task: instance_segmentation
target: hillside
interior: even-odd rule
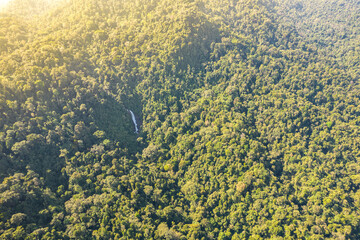
[[[143,0],[66,0],[62,1],[30,0],[17,5],[15,0],[0,16],[0,153],[0,239],[356,239],[360,238],[360,189],[360,97],[358,51],[359,28],[357,19],[360,13],[358,1],[333,0],[328,4],[321,0],[292,2],[284,0],[172,0],[147,1]],[[129,110],[134,112],[140,131],[136,134]]]

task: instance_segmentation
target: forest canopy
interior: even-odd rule
[[[55,0],[12,0],[0,12],[0,239],[360,239],[360,64],[360,2],[356,0],[295,0]],[[134,120],[139,130],[135,131]]]

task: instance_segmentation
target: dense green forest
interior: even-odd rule
[[[360,0],[354,0],[122,0],[12,0],[0,13],[0,239],[360,239]],[[140,131],[135,133],[130,110],[134,112]]]

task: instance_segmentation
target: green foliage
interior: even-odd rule
[[[306,1],[266,0],[260,1],[182,0],[136,1],[100,0],[48,1],[14,1],[0,16],[0,239],[359,239],[360,177],[358,163],[360,155],[360,98],[358,52],[357,44],[359,33],[359,5],[354,1]],[[135,134],[129,110],[134,112],[141,133]]]

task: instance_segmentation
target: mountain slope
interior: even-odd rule
[[[289,16],[284,13],[286,7],[311,14],[312,8],[301,9],[300,2],[292,7],[285,1],[193,1],[189,0],[129,1],[74,0],[61,2],[57,7],[29,20],[8,14],[0,19],[7,23],[1,33],[7,45],[1,53],[0,68],[0,147],[1,151],[0,162],[0,237],[6,239],[216,239],[308,239],[359,238],[359,167],[360,95],[358,69],[351,56],[345,62],[334,58],[330,48],[321,48],[312,40],[318,36],[310,29],[307,35],[298,23],[289,24]],[[135,134],[129,110],[133,111],[140,126],[140,134]],[[319,13],[328,6],[317,2],[316,8]],[[342,38],[332,38],[334,46],[342,42]],[[294,15],[291,21],[300,22],[301,16]],[[346,8],[353,6],[353,2],[341,3]],[[351,49],[350,44],[343,47]]]

